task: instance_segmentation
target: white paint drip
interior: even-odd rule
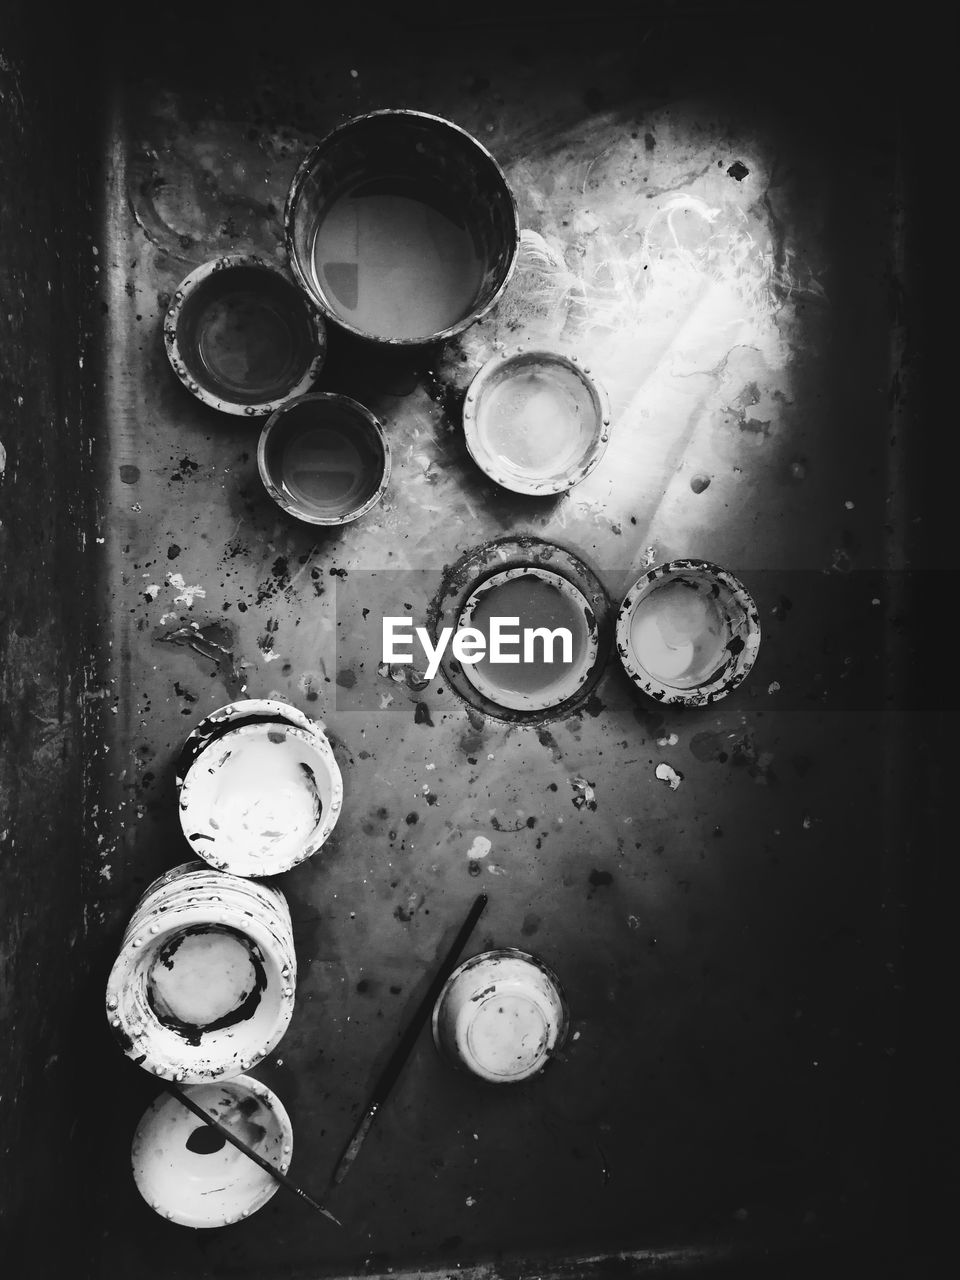
[[[5,471],[6,463],[6,451],[1,441],[0,444],[0,477],[1,479]]]

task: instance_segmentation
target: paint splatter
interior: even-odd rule
[[[593,784],[578,775],[570,780],[574,795],[571,801],[578,810],[585,808],[593,812],[598,808]]]
[[[467,852],[467,857],[472,861],[476,861],[485,858],[490,852],[492,845],[490,840],[483,836],[476,836]]]
[[[737,160],[726,169],[727,174],[739,182],[743,180],[748,175],[750,171],[741,161]]]
[[[403,904],[398,905],[394,910],[393,915],[400,923],[407,923],[412,920],[417,911],[423,903],[424,897],[415,893],[410,893]]]
[[[671,790],[677,790],[684,776],[668,764],[664,762],[657,765],[655,772],[657,778],[662,781],[668,784]]]
[[[200,585],[192,586],[187,585],[182,574],[175,574],[167,573],[167,582],[170,586],[177,590],[178,594],[174,596],[174,603],[181,604],[188,608],[192,607],[195,599],[204,599],[207,591]]]
[[[434,723],[432,719],[428,705],[424,702],[418,701],[415,706],[414,722],[417,724],[424,724],[430,727],[434,727]]]
[[[528,937],[536,934],[540,926],[541,920],[540,916],[533,912],[529,912],[525,914],[521,927],[521,934]]]

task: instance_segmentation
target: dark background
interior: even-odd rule
[[[16,1275],[89,1275],[98,1223],[93,1186],[99,1166],[96,1055],[86,1051],[91,1010],[99,1010],[105,956],[91,950],[83,903],[92,894],[88,708],[78,697],[84,665],[96,661],[102,591],[92,558],[79,549],[75,533],[96,511],[99,476],[86,439],[97,434],[98,390],[79,368],[79,354],[98,327],[97,303],[81,283],[81,245],[101,214],[96,154],[111,82],[119,67],[146,75],[176,65],[178,77],[232,78],[265,59],[282,62],[312,40],[318,51],[373,21],[401,42],[456,25],[467,43],[476,30],[496,23],[509,41],[581,24],[583,13],[522,4],[451,11],[448,6],[337,17],[319,6],[105,7],[63,15],[16,3],[0,17],[0,433],[9,465],[0,489],[0,1008],[4,1029],[0,1083],[0,1212]],[[943,304],[952,289],[952,152],[944,137],[947,84],[938,11],[918,4],[890,11],[837,5],[678,4],[592,5],[588,21],[644,42],[645,56],[661,81],[724,69],[734,95],[801,99],[827,137],[867,114],[864,103],[899,104],[906,175],[907,270],[891,293],[891,324],[903,326],[908,516],[901,531],[908,563],[925,572],[910,578],[904,630],[911,740],[903,895],[907,907],[906,994],[897,1068],[896,1108],[882,1120],[890,1142],[877,1230],[863,1240],[805,1259],[761,1263],[757,1275],[925,1276],[940,1257],[939,1238],[956,1199],[957,1106],[952,1055],[955,979],[956,827],[950,800],[956,695],[948,651],[929,661],[929,636],[942,631],[944,600],[956,599],[952,511],[954,418],[944,388],[955,359],[941,341],[951,331]]]

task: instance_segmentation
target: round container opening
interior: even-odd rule
[[[636,660],[654,679],[682,688],[690,688],[710,680],[724,663],[727,635],[724,618],[715,596],[688,580],[667,580],[638,602],[631,621],[629,635],[631,649]]]
[[[317,851],[336,823],[342,799],[342,780],[336,761],[324,735],[295,726],[268,722],[242,724],[217,737],[196,756],[188,770],[180,791],[180,816],[183,833],[195,852],[212,866],[242,875],[268,875],[280,873]]]
[[[230,1077],[262,1060],[281,1039],[292,1017],[297,970],[289,909],[280,890],[194,862],[171,869],[146,888],[131,917],[108,979],[106,1006],[109,1023],[127,1056],[152,1073],[179,1081]]]
[[[502,707],[517,709],[546,709],[572,697],[587,680],[596,661],[598,645],[596,620],[590,604],[580,590],[562,576],[530,566],[495,574],[481,582],[466,600],[459,626],[477,630],[484,639],[483,654],[476,663],[463,663],[464,676],[485,696]]]
[[[207,402],[229,412],[266,412],[278,401],[305,391],[318,373],[326,343],[321,321],[295,284],[264,263],[246,257],[207,264],[182,282],[173,325],[165,329],[168,352],[175,371],[192,391]]]
[[[305,396],[280,409],[265,425],[258,457],[262,478],[273,498],[290,513],[310,523],[335,525],[353,520],[371,507],[383,493],[389,473],[389,457],[385,439],[377,421],[358,404],[338,395]]]
[[[639,687],[659,701],[702,705],[726,695],[744,679],[754,663],[760,642],[760,625],[756,606],[746,589],[731,574],[705,561],[679,560],[657,567],[634,584],[621,605],[617,625],[617,648],[626,671]]]
[[[545,1054],[549,1030],[548,1021],[540,1005],[523,994],[506,993],[483,1000],[475,1010],[467,1028],[467,1047],[474,1064],[482,1073],[506,1078],[529,1073],[539,1065]]]
[[[531,352],[489,362],[475,377],[464,406],[464,427],[467,446],[475,461],[493,480],[512,491],[530,494],[553,494],[572,487],[595,468],[605,448],[609,415],[602,392],[571,359],[548,352]]]
[[[424,343],[459,332],[493,304],[511,273],[520,241],[516,207],[500,168],[485,149],[461,129],[437,117],[409,111],[382,111],[351,120],[322,140],[300,167],[288,199],[286,222],[291,261],[305,288],[329,317],[361,337],[396,343]]]
[[[509,948],[483,952],[460,965],[448,979],[434,1007],[432,1022],[434,1041],[440,1051],[456,1065],[485,1080],[498,1084],[524,1081],[540,1072],[566,1037],[569,1018],[565,999],[556,975],[543,962],[524,952]]]
[[[266,982],[263,958],[254,942],[233,930],[222,926],[197,926],[181,930],[164,940],[152,958],[146,980],[147,999],[159,1022],[166,1026],[197,1031],[219,1029],[251,1016]]]

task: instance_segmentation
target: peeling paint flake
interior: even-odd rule
[[[168,584],[177,590],[178,594],[174,598],[174,603],[183,604],[188,608],[192,607],[195,599],[203,599],[206,595],[206,591],[201,585],[191,586],[186,585],[183,575],[179,573],[173,574],[168,573],[166,579]]]
[[[466,855],[469,860],[478,860],[486,857],[490,852],[492,845],[490,840],[483,836],[476,836]]]
[[[657,765],[655,772],[658,779],[668,784],[671,790],[677,790],[684,776],[671,766],[665,762]]]

